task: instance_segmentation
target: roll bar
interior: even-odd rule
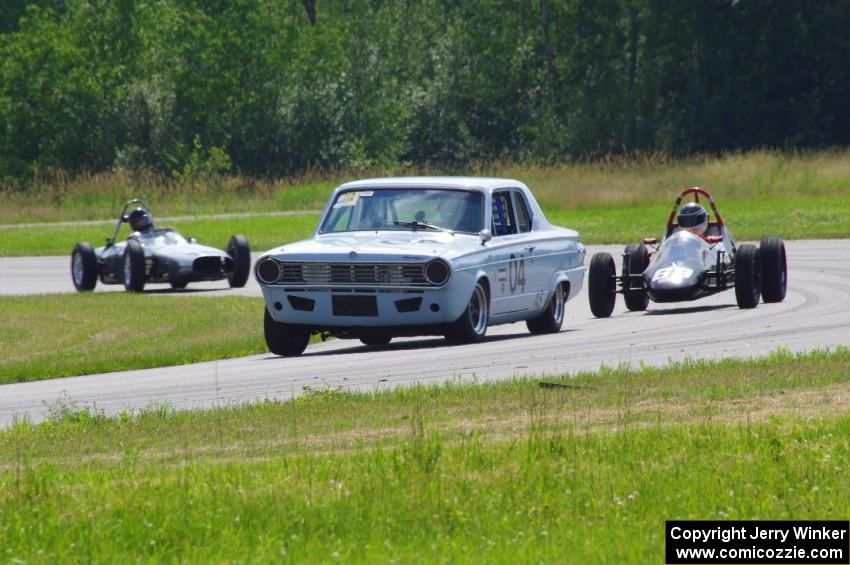
[[[703,189],[698,187],[692,187],[684,190],[678,197],[675,202],[667,221],[667,226],[668,234],[670,229],[678,226],[675,221],[676,215],[684,197],[690,194],[694,194],[695,202],[699,203],[699,199],[700,195],[704,196],[708,202],[711,208],[715,219],[718,226],[725,226],[724,222],[711,195]]]
[[[126,213],[129,207],[135,204],[140,204],[146,211],[150,212],[150,208],[144,200],[140,199],[133,199],[126,202],[123,207],[119,216],[117,224],[112,236],[113,237],[107,239],[107,246],[113,245],[118,235],[122,224],[128,220]]]

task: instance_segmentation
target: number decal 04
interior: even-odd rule
[[[511,293],[516,293],[518,288],[522,293],[526,284],[524,258],[522,257],[517,258],[514,254],[511,254],[508,269],[508,281]]]

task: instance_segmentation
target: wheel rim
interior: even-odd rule
[[[124,259],[124,283],[127,287],[131,286],[132,273],[131,262],[129,254],[125,254]]]
[[[485,291],[481,285],[476,285],[468,310],[470,326],[477,335],[482,335],[486,330],[488,315],[488,305]]]
[[[80,253],[75,253],[72,260],[72,272],[74,281],[77,286],[81,285],[83,281],[83,263],[82,258]]]
[[[553,317],[555,322],[558,323],[562,322],[565,307],[564,292],[563,285],[559,284],[556,288],[553,300]]]

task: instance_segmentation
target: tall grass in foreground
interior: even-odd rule
[[[115,216],[124,200],[136,196],[146,198],[159,215],[192,214],[244,211],[317,209],[323,205],[333,187],[347,180],[377,176],[423,174],[481,175],[518,178],[531,186],[544,208],[552,210],[614,205],[625,206],[643,202],[668,202],[677,191],[689,186],[703,186],[722,199],[745,200],[848,196],[850,192],[850,152],[846,148],[815,152],[791,153],[767,151],[676,159],[660,154],[605,158],[597,161],[553,164],[530,164],[503,162],[480,163],[457,169],[440,168],[424,164],[389,170],[312,173],[298,178],[271,180],[236,176],[193,178],[181,182],[151,174],[120,171],[114,173],[68,177],[60,173],[37,179],[24,191],[0,189],[0,223],[109,218]]]
[[[844,518],[849,513],[850,421],[848,414],[850,353],[842,351],[795,356],[782,352],[764,360],[688,364],[640,371],[610,370],[573,380],[546,379],[571,386],[541,389],[534,380],[479,386],[458,384],[356,395],[317,390],[296,401],[205,412],[176,413],[164,408],[113,419],[58,407],[53,419],[36,427],[22,422],[0,433],[0,551],[7,560],[170,560],[354,561],[505,562],[661,562],[665,518],[769,519]]]

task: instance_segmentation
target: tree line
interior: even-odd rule
[[[850,2],[843,0],[219,0],[2,0],[0,7],[0,180],[19,183],[42,171],[148,170],[168,174],[231,173],[275,177],[317,169],[391,167],[409,162],[457,167],[476,160],[497,159],[545,161],[644,151],[684,154],[765,147],[800,148],[848,144],[850,135]]]

